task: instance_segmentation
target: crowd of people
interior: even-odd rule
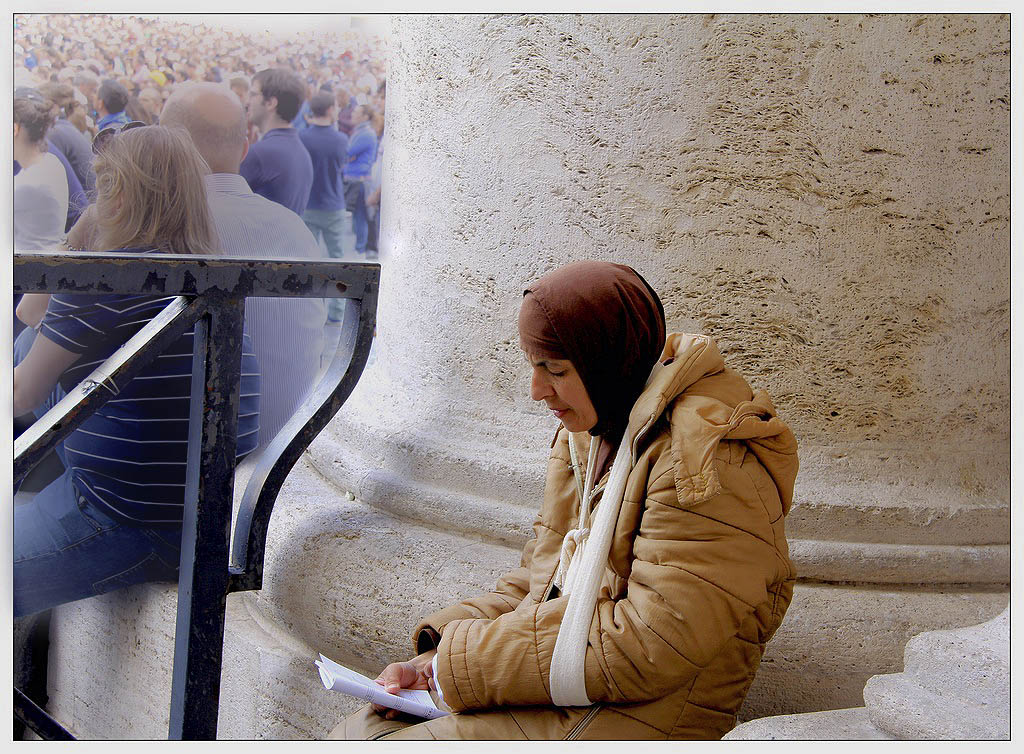
[[[238,257],[320,259],[349,252],[375,258],[384,106],[384,42],[360,31],[316,32],[283,41],[199,25],[128,16],[50,14],[15,16],[14,163],[13,219],[15,251],[125,251],[134,253],[221,254]],[[52,606],[140,582],[175,579],[183,511],[189,401],[192,346],[188,333],[58,445],[60,473],[22,495],[15,507],[15,616],[37,614]],[[165,307],[167,296],[28,294],[16,300],[13,396],[17,433],[49,409]],[[318,298],[255,298],[247,301],[237,444],[239,458],[267,447],[308,395],[321,368],[326,322],[342,316]]]
[[[250,110],[246,133],[251,148],[268,136],[279,139],[289,127],[298,132],[328,127],[346,138],[330,142],[333,150],[354,145],[354,154],[314,154],[313,174],[300,168],[300,184],[282,188],[285,177],[266,187],[251,186],[255,192],[273,199],[282,193],[295,197],[290,207],[301,215],[310,208],[309,228],[334,257],[346,252],[375,256],[378,250],[381,164],[384,150],[385,72],[386,43],[381,37],[359,28],[329,29],[310,16],[310,31],[294,33],[287,38],[152,17],[94,14],[20,14],[15,16],[15,99],[46,99],[54,108],[45,146],[66,168],[70,202],[63,231],[68,231],[87,203],[95,185],[89,143],[102,130],[130,123],[158,124],[166,100],[184,83],[211,82],[232,90],[249,111],[256,75],[268,70],[280,71],[276,119],[260,123]],[[326,95],[333,100],[330,112],[313,113],[313,99],[323,101]],[[242,172],[248,179],[256,168],[256,154]],[[305,163],[303,155],[293,149],[285,158]],[[322,213],[335,213],[327,227]],[[265,146],[254,149],[255,153],[270,151]]]

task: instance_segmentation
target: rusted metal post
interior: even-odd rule
[[[228,588],[228,556],[236,450],[244,300],[217,292],[209,292],[210,312],[197,322],[195,330],[187,468],[180,568],[169,730],[169,739],[210,740],[216,739],[226,599]]]

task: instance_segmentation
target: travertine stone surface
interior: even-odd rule
[[[320,739],[357,705],[352,699],[323,690],[312,662],[318,652],[373,676],[385,663],[410,654],[410,632],[421,615],[491,586],[500,574],[518,564],[518,551],[498,544],[475,541],[458,532],[420,525],[348,499],[301,459],[284,487],[271,522],[263,592],[231,595],[228,602],[218,737],[236,739]],[[870,675],[899,671],[903,646],[920,628],[948,628],[971,623],[978,609],[994,615],[1005,605],[1005,596],[962,591],[908,592],[890,589],[799,584],[789,614],[765,656],[740,718],[841,707],[859,699]],[[86,738],[152,739],[166,738],[174,641],[176,590],[172,585],[144,585],[54,609],[49,683],[50,711],[79,737]]]
[[[872,675],[898,672],[902,668],[904,647],[920,631],[961,627],[997,616],[1007,603],[1006,591],[981,592],[974,588],[910,588],[906,586],[839,585],[800,583],[795,589],[793,602],[780,629],[769,644],[740,716],[741,721],[771,715],[862,706],[865,685]]]
[[[801,442],[801,471],[788,527],[795,564],[808,585],[795,602],[751,693],[749,714],[856,706],[868,676],[898,668],[904,642],[920,630],[979,622],[998,614],[1009,578],[1008,519],[1008,19],[1004,16],[539,16],[400,17],[394,21],[386,170],[391,198],[382,217],[386,245],[378,329],[379,357],[340,416],[311,447],[312,462],[329,478],[367,504],[438,528],[517,547],[526,539],[541,491],[543,460],[556,424],[526,398],[527,370],[516,345],[516,311],[524,284],[563,262],[587,257],[624,262],[637,267],[663,296],[670,329],[699,330],[716,336],[728,362],[770,393]]]
[[[871,677],[864,689],[865,704],[872,722],[880,729],[897,738],[908,740],[933,739],[1010,739],[1010,679],[1009,672],[1010,638],[1009,605],[998,617],[981,625],[951,630],[929,632],[914,637],[906,645],[903,673]]]
[[[1006,16],[538,16],[396,17],[390,74],[386,176],[392,200],[384,210],[385,256],[378,327],[380,358],[315,454],[319,466],[368,500],[434,518],[421,499],[448,499],[464,523],[510,542],[522,541],[539,491],[537,468],[554,425],[526,396],[525,368],[517,347],[515,316],[522,285],[561,263],[582,257],[623,261],[640,269],[664,298],[670,329],[699,329],[717,337],[728,362],[770,393],[801,441],[802,469],[788,531],[810,544],[793,549],[808,577],[831,581],[900,580],[893,572],[908,567],[908,581],[1006,584],[1008,464],[1008,22]],[[876,577],[855,546],[840,558],[828,542],[889,545]],[[909,544],[971,549],[922,553]]]
[[[724,736],[728,740],[893,740],[887,735],[872,724],[866,709],[862,708],[845,709],[761,718],[740,724]]]
[[[389,91],[389,157],[391,264],[385,272],[385,294],[435,307],[382,311],[382,328],[399,322],[412,329],[392,341],[385,363],[433,365],[439,344],[472,327],[481,337],[461,338],[447,374],[403,375],[413,385],[448,376],[471,384],[483,399],[523,406],[515,376],[514,286],[570,258],[590,256],[635,262],[662,294],[671,324],[691,320],[719,339],[730,363],[768,389],[808,444],[927,444],[953,435],[985,446],[1005,440],[1008,379],[1008,19],[1004,16],[529,16],[405,17],[396,19]],[[992,479],[986,467],[961,470],[964,488]]]

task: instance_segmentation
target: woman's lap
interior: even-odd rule
[[[177,580],[181,528],[158,530],[126,525],[95,509],[79,497],[71,481],[70,470],[66,472],[34,496],[32,501],[14,507],[14,612],[16,616],[31,614],[56,605],[101,594],[137,583]]]
[[[451,715],[426,721],[404,715],[395,720],[387,720],[373,711],[370,705],[365,705],[339,724],[327,737],[334,740],[561,740],[589,713],[590,708],[525,707],[487,709]],[[522,726],[516,719],[517,715],[524,717]]]

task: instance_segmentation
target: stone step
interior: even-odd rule
[[[322,689],[311,662],[319,651],[364,673],[374,674],[389,661],[411,655],[410,632],[419,618],[440,607],[491,588],[499,575],[518,564],[520,550],[481,536],[467,509],[460,520],[437,510],[429,523],[352,499],[302,457],[283,487],[270,524],[263,591],[230,596],[226,630],[220,729],[221,738],[321,738],[353,708],[352,703]],[[919,631],[974,623],[996,614],[1006,603],[1005,593],[898,586],[862,587],[798,583],[788,615],[769,646],[741,714],[741,720],[782,713],[854,706],[861,701],[865,682],[871,675],[898,670],[905,642]],[[145,585],[56,608],[51,655],[51,707],[56,717],[86,738],[165,738],[176,603],[174,586]],[[406,504],[431,510],[429,501],[413,499]]]
[[[845,709],[792,715],[782,715],[754,720],[740,724],[723,737],[726,740],[892,740],[891,736],[875,727],[864,708]]]
[[[797,481],[796,499],[786,522],[792,558],[802,579],[839,583],[881,583],[1005,585],[1009,583],[1008,508],[996,493],[980,498],[953,490],[939,490],[923,469],[934,466],[930,459],[892,458],[895,454],[876,450],[830,450],[843,458],[830,487],[819,485],[820,465],[832,462],[822,448],[811,448]],[[443,427],[421,419],[413,407],[396,406],[385,375],[379,369],[370,370],[340,414],[309,447],[310,462],[339,489],[350,491],[361,501],[428,525],[438,525],[438,516],[485,539],[518,548],[530,537],[533,519],[541,501],[549,438],[540,426],[513,434],[497,434],[479,429],[493,424],[483,407],[473,421],[460,411],[447,416]],[[901,468],[902,477],[879,467],[882,457]],[[897,486],[883,480],[902,479]],[[509,447],[519,437],[520,447]]]
[[[959,629],[927,632],[916,636],[907,643],[903,673],[876,676],[868,680],[864,690],[865,703],[872,721],[876,726],[901,739],[1003,739],[1009,737],[1009,607],[998,616],[983,624]]]

